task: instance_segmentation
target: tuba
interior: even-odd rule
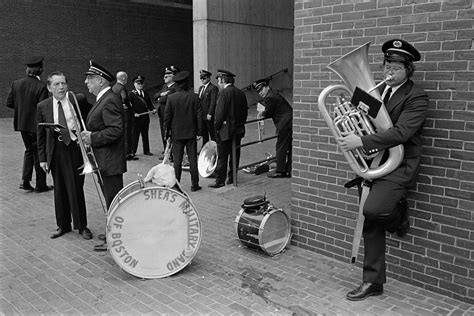
[[[215,141],[209,140],[203,147],[200,152],[198,159],[198,171],[201,176],[206,178],[211,176],[217,167],[218,155],[217,149],[217,145]]]
[[[333,136],[339,137],[348,132],[361,136],[388,130],[394,126],[383,103],[375,117],[370,117],[367,113],[367,105],[351,104],[351,96],[357,87],[368,93],[374,98],[380,101],[381,97],[377,88],[391,78],[387,77],[376,86],[370,70],[368,60],[368,54],[370,41],[326,66],[342,78],[346,85],[330,85],[322,91],[318,99],[318,107]],[[351,168],[359,176],[368,180],[382,177],[394,171],[402,161],[403,155],[403,146],[399,145],[388,149],[389,153],[388,159],[382,164],[378,165],[385,151],[378,152],[374,154],[368,153],[360,148],[343,153]],[[367,160],[374,160],[369,167]]]

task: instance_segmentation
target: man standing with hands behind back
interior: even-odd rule
[[[132,112],[127,90],[125,86],[128,80],[128,76],[126,72],[120,70],[116,75],[116,83],[112,87],[113,92],[120,96],[122,103],[124,111],[124,135],[126,152],[126,156],[127,160],[138,160],[138,157],[134,157],[132,151]]]
[[[65,129],[53,129],[52,127],[38,126],[38,148],[40,164],[45,172],[51,170],[55,187],[54,196],[56,221],[58,228],[51,238],[57,238],[71,231],[71,214],[74,227],[86,239],[92,239],[92,233],[87,227],[87,221],[86,206],[83,188],[85,176],[80,174],[83,161],[80,147],[77,142],[77,135],[83,128],[80,124],[77,105],[67,98],[67,80],[64,74],[60,72],[52,72],[47,79],[47,87],[53,96],[37,104],[38,123],[61,124]],[[83,107],[88,105],[83,95],[81,99],[78,94],[77,99],[83,101]]]
[[[212,73],[206,70],[200,70],[200,80],[202,85],[199,89],[198,94],[201,106],[202,112],[202,146],[204,146],[210,139],[215,141],[215,137],[214,120],[216,103],[217,101],[218,89],[215,85],[211,83],[211,77]]]
[[[39,76],[43,73],[43,57],[36,56],[29,59],[26,63],[26,77],[14,81],[7,99],[7,107],[14,109],[14,120],[13,122],[15,131],[20,131],[25,148],[22,175],[22,181],[19,188],[28,191],[45,192],[50,190],[54,187],[46,185],[46,174],[40,166],[37,147],[37,104],[48,97],[48,91],[44,82],[41,81]],[[35,169],[36,177],[36,188],[33,188],[29,182],[32,180],[33,168]]]
[[[110,89],[110,83],[114,78],[108,70],[91,60],[89,70],[85,73],[86,77],[85,82],[90,93],[96,96],[96,101],[89,113],[85,122],[87,130],[80,133],[85,144],[91,146],[95,155],[99,169],[102,181],[101,188],[105,198],[107,209],[110,206],[115,196],[123,187],[123,175],[126,171],[126,162],[124,141],[123,120],[123,107],[120,98]],[[107,251],[107,241],[102,244],[94,247],[95,251]]]

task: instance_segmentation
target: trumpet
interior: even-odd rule
[[[81,175],[93,173],[97,173],[100,179],[101,178],[97,162],[91,146],[86,145],[83,141],[80,134],[81,129],[86,130],[85,125],[77,99],[74,93],[70,91],[66,91],[66,95],[68,98],[70,94],[77,108],[77,113],[73,106],[70,107],[70,109],[74,123],[78,130],[76,133],[78,143],[81,151],[83,162]]]

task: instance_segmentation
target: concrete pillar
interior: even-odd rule
[[[215,84],[215,74],[219,68],[228,70],[236,74],[236,87],[243,88],[258,79],[266,77],[286,68],[288,72],[275,76],[271,84],[275,88],[281,91],[291,92],[292,88],[293,58],[293,30],[294,2],[290,0],[193,0],[193,32],[194,74],[195,92],[200,85],[199,76],[199,69],[205,69],[213,73],[213,80]]]

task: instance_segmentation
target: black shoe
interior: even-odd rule
[[[402,198],[399,203],[398,206],[401,212],[400,224],[398,228],[397,228],[395,232],[397,236],[401,237],[405,237],[409,230],[410,226],[409,216],[408,207],[408,203],[406,199]]]
[[[228,179],[226,182],[227,185],[233,184],[233,179]]]
[[[276,173],[271,173],[267,175],[270,178],[287,178],[289,177],[287,173],[275,172]]]
[[[102,252],[107,251],[107,244],[105,241],[103,244],[95,245],[94,247],[94,251],[98,252]]]
[[[211,184],[207,187],[213,188],[217,188],[224,187],[225,185],[224,183],[220,183],[216,182],[217,183]]]
[[[87,227],[85,228],[84,229],[79,231],[80,232],[78,233],[82,235],[84,239],[88,240],[92,239],[92,234],[90,230]]]
[[[153,153],[149,152],[145,152],[147,153],[144,153],[144,155],[151,156],[153,156]]]
[[[347,293],[346,298],[349,300],[354,301],[358,301],[363,300],[370,296],[375,296],[382,295],[383,293],[383,284],[362,283],[359,287]]]
[[[164,159],[164,156],[162,156],[157,159],[162,160]]]
[[[34,189],[35,192],[40,193],[49,191],[54,189],[54,187],[52,186],[47,185],[44,187],[38,187]]]
[[[191,189],[192,192],[194,192],[202,189],[202,187],[200,186],[192,186]]]
[[[19,185],[19,188],[23,190],[29,191],[33,191],[35,190],[28,181],[25,181]]]
[[[98,240],[100,240],[105,241],[106,239],[106,235],[104,234],[98,234],[97,236]]]
[[[71,228],[65,229],[67,228],[58,228],[57,231],[50,236],[51,239],[55,239],[71,231]]]

